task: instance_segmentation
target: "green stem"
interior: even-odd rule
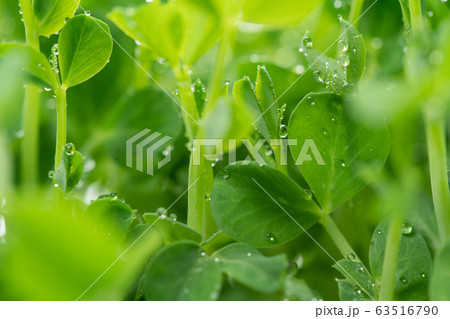
[[[421,4],[420,0],[409,0],[409,4],[411,20],[411,26],[414,34],[415,33],[416,34],[422,30],[423,25],[421,8]]]
[[[428,108],[425,109],[425,122],[427,143],[432,193],[436,217],[438,222],[439,231],[442,243],[444,243],[449,236],[450,228],[450,195],[449,184],[447,173],[447,155],[445,133],[445,115],[435,111],[432,105],[428,105]]]
[[[194,97],[191,87],[192,87],[192,83],[189,74],[189,69],[185,67],[181,67],[176,71],[177,81],[177,85],[180,96],[181,103],[182,107],[181,111],[186,128],[187,132],[187,136],[191,142],[198,134],[199,116]]]
[[[55,158],[54,169],[56,170],[58,166],[61,161],[63,151],[66,144],[67,134],[67,113],[66,96],[66,92],[67,88],[63,87],[59,87],[59,88],[55,90],[56,95],[57,113],[57,128],[56,143]]]
[[[357,27],[360,15],[361,15],[362,8],[364,3],[364,0],[353,0],[349,16],[349,22],[352,24],[356,27]]]
[[[328,214],[324,214],[324,216],[320,222],[328,233],[335,244],[341,253],[344,257],[353,261],[362,263],[361,260],[345,238],[341,232],[332,218]]]
[[[38,157],[40,110],[40,93],[39,88],[28,83],[25,87],[25,96],[23,110],[22,129],[23,127],[24,135],[21,145],[21,179],[26,188],[33,188],[37,186],[38,182]],[[31,1],[27,0],[20,0],[21,9],[23,13],[23,19],[25,27],[26,37],[27,44],[39,51],[39,37],[35,25],[34,17],[31,5]]]
[[[397,267],[398,255],[401,237],[401,230],[403,219],[403,214],[397,213],[393,216],[389,225],[388,232],[386,239],[386,244],[382,272],[380,287],[379,300],[382,301],[392,301],[393,297],[395,282],[395,276]]]

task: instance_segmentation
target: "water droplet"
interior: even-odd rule
[[[425,278],[428,276],[423,272],[420,274],[420,277]]]
[[[206,253],[205,252],[201,252],[201,256],[204,257],[206,256]]]
[[[323,83],[324,81],[321,71],[317,70],[313,72],[313,74],[315,81],[319,83]]]
[[[214,258],[215,263],[216,262],[219,262],[220,261],[218,257]]]
[[[338,43],[338,50],[342,52],[346,52],[347,51],[349,46],[347,42],[348,41],[342,40],[341,39]]]
[[[73,143],[69,143],[65,145],[65,151],[68,156],[69,156],[73,155],[75,151],[75,147]]]
[[[340,166],[345,168],[346,166],[346,164],[344,160],[339,160],[339,162]]]
[[[252,256],[252,254],[253,253],[249,252],[247,254],[248,257]]]
[[[354,262],[356,259],[356,257],[354,253],[350,253],[347,255],[347,259]]]
[[[223,179],[228,179],[230,176],[230,174],[228,170],[226,169],[225,168],[222,172],[222,175]]]
[[[341,14],[338,14],[337,16],[338,20],[342,20],[343,18]]]
[[[446,3],[448,1],[446,0],[441,0],[441,2]]]
[[[48,92],[51,91],[51,88],[44,88],[44,90]]]
[[[266,238],[268,241],[273,243],[277,241],[276,240],[273,234],[269,233],[266,233]]]
[[[307,199],[311,199],[313,194],[312,195],[312,191],[309,189],[304,189],[304,193],[305,193]]]
[[[379,229],[377,232],[378,235],[381,235],[382,233],[381,229],[380,231]]]
[[[408,280],[403,276],[400,277],[400,282],[403,284],[407,284],[408,282]]]
[[[410,236],[414,234],[414,230],[412,224],[408,223],[403,223],[402,226],[401,230],[402,234],[406,236]]]
[[[51,179],[55,178],[54,177],[55,172],[52,170],[51,169],[48,173],[48,177]]]
[[[348,66],[350,63],[349,56],[345,54],[340,56],[338,62],[344,66]]]
[[[171,218],[173,222],[176,222],[177,220],[177,215],[173,213],[172,212],[169,216],[169,218]]]
[[[314,106],[315,104],[314,98],[312,96],[308,96],[306,99],[309,104],[311,105],[309,106]]]
[[[326,135],[327,133],[327,132],[323,127],[321,130],[322,134]]]
[[[116,192],[113,192],[110,194],[112,198],[117,199],[118,195]]]
[[[91,14],[92,13],[88,10],[83,13],[87,16],[90,16]]]
[[[287,126],[283,124],[283,125],[280,126],[280,137],[282,138],[286,138],[288,135],[288,130]]]
[[[313,43],[311,38],[307,35],[306,34],[302,40],[303,45],[308,48],[312,48],[313,47]]]
[[[204,196],[204,197],[206,201],[210,201],[211,199],[209,192],[208,194],[207,192]]]

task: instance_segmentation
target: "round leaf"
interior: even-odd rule
[[[153,258],[149,264],[145,273],[144,286],[146,300],[161,301],[178,301],[182,300],[201,301],[216,300],[221,286],[221,282],[222,278],[218,264],[206,256],[202,256],[202,251],[198,244],[188,241],[179,241],[164,248]]]
[[[329,93],[322,94],[310,94],[301,101],[292,114],[289,124],[289,138],[297,140],[297,145],[291,145],[291,152],[301,172],[321,206],[327,212],[332,212],[366,186],[367,180],[361,176],[364,169],[369,168],[373,173],[381,169],[385,162],[390,149],[390,135],[384,123],[380,124],[380,127],[368,127],[355,122],[345,109],[341,96]],[[310,154],[313,148],[307,148],[308,142],[312,141],[320,154],[321,158],[317,158],[316,154]]]
[[[64,86],[71,87],[81,83],[87,80],[102,70],[108,62],[112,52],[113,42],[109,28],[106,24],[99,20],[86,15],[78,15],[68,21],[61,31],[59,39],[59,61],[60,65],[62,82]]]
[[[320,210],[308,194],[293,181],[279,171],[268,166],[260,166],[253,162],[248,165],[240,163],[226,167],[215,179],[213,190],[211,196],[211,208],[213,216],[220,229],[227,233],[236,240],[260,247],[278,245],[294,238],[303,232],[302,228],[307,229],[320,219]]]

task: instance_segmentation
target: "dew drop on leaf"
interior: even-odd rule
[[[204,197],[206,201],[210,201],[211,200],[210,195],[209,193],[208,193],[204,195]]]
[[[403,276],[400,277],[400,282],[403,284],[407,284],[408,282],[408,280]]]
[[[224,169],[222,173],[223,180],[224,179],[228,179],[230,176],[230,174],[228,170]]]
[[[304,46],[308,48],[312,48],[313,47],[313,43],[311,38],[307,35],[303,38],[303,40],[302,41]]]
[[[356,257],[354,253],[350,253],[347,255],[347,259],[354,262],[356,259]]]
[[[273,234],[269,233],[266,233],[266,238],[268,241],[273,243],[277,241],[276,240]]]
[[[83,13],[87,16],[90,16],[91,14],[92,13],[88,10]]]
[[[410,236],[414,234],[414,230],[411,224],[409,223],[403,223],[402,226],[401,230],[402,234],[406,236]]]
[[[339,160],[339,163],[341,167],[345,168],[346,166],[346,164],[344,160]]]
[[[286,138],[288,135],[288,130],[287,126],[283,124],[283,125],[280,126],[280,137],[282,138]]]
[[[54,171],[52,170],[51,169],[48,173],[48,177],[51,179],[55,178],[54,177]]]
[[[425,278],[428,276],[423,272],[420,274],[420,277]]]
[[[65,145],[65,151],[68,156],[69,156],[73,155],[75,151],[75,147],[73,143],[69,143]]]
[[[348,47],[348,43],[344,40],[340,40],[338,43],[338,50],[342,52],[346,52],[347,51],[349,46]]]

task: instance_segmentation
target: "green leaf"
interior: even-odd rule
[[[69,0],[55,0],[51,1],[47,0],[33,0],[33,6],[34,14],[37,20],[37,24],[36,28],[39,34],[40,35],[48,37],[53,34],[58,33],[65,24],[66,19],[73,17],[74,14],[79,5],[79,1]]]
[[[13,42],[7,43],[0,43],[0,60],[8,61],[8,64],[13,65],[18,73],[24,73],[24,78],[29,80],[31,82],[43,86],[55,89],[58,85],[57,81],[55,77],[48,59],[40,52],[30,46],[24,44]]]
[[[144,220],[153,227],[157,228],[164,234],[166,245],[176,241],[181,240],[191,240],[200,244],[201,240],[201,235],[194,230],[190,228],[186,225],[175,220],[169,217],[164,214],[163,215],[155,213],[147,213],[143,215]]]
[[[219,264],[221,270],[243,284],[257,291],[264,293],[273,293],[281,289],[283,280],[286,274],[287,260],[286,255],[280,255],[269,257],[265,257],[256,249],[248,245],[241,243],[236,243],[227,246],[215,252],[212,256]]]
[[[279,245],[298,236],[303,232],[302,228],[307,229],[320,219],[320,210],[309,195],[293,181],[282,173],[275,169],[267,166],[260,167],[257,163],[252,162],[247,165],[240,163],[228,166],[216,176],[211,197],[211,208],[213,216],[220,229],[236,240],[259,247]],[[289,218],[288,213],[293,219]]]
[[[446,301],[450,300],[450,288],[449,284],[450,280],[450,242],[447,242],[437,256],[435,260],[429,288],[430,299],[434,301]]]
[[[307,33],[302,40],[301,45],[300,52],[302,52],[314,71],[314,75],[316,80],[324,85],[324,87],[338,93],[348,92],[353,90],[359,82],[365,70],[366,58],[366,49],[362,35],[357,31],[355,27],[345,20],[340,19],[341,31],[341,35],[338,42],[337,55],[335,59],[320,53],[313,48],[313,42]]]
[[[60,33],[58,44],[59,48],[59,61],[63,86],[71,87],[79,84],[89,79],[102,70],[108,62],[112,52],[113,42],[109,28],[104,22],[86,15],[77,15],[68,21],[63,28]]]
[[[382,119],[379,127],[367,127],[355,121],[344,107],[342,97],[329,93],[320,94],[309,94],[301,101],[292,114],[289,123],[289,138],[297,140],[297,145],[290,145],[291,152],[300,170],[323,210],[329,213],[333,211],[365,187],[369,181],[361,175],[368,168],[374,174],[383,167],[390,149],[390,135]]]
[[[123,200],[119,200],[115,194],[110,194],[112,195],[101,196],[87,207],[84,214],[85,218],[91,219],[96,221],[96,227],[98,231],[108,236],[112,234],[118,234],[123,237],[126,235],[136,218],[135,211],[127,204]]]
[[[179,241],[163,248],[150,262],[145,272],[144,287],[146,299],[156,301],[178,301],[182,300],[201,301],[217,300],[221,285],[222,279],[218,263],[206,256],[202,256],[202,251],[198,244],[188,241]]]
[[[67,144],[62,152],[62,156],[61,161],[54,173],[54,178],[58,185],[62,190],[65,194],[69,193],[77,186],[81,179],[83,173],[85,158],[80,152],[76,151],[73,144]]]
[[[191,65],[215,44],[224,32],[217,5],[212,0],[198,1],[188,0],[170,1],[166,4],[156,1],[145,4],[137,8],[115,8],[108,16],[122,31],[135,40],[151,48],[160,56],[168,60],[173,67],[177,66],[180,58],[186,65]]]
[[[394,300],[427,300],[427,289],[432,266],[431,255],[423,237],[413,225],[405,222],[403,226],[400,244],[396,271],[395,275]],[[381,221],[373,233],[369,254],[369,260],[372,273],[377,282],[379,283],[382,275],[387,232],[388,232],[389,219]]]
[[[345,259],[338,261],[333,267],[339,271],[347,279],[343,280],[338,280],[340,301],[367,301],[376,300],[375,289],[375,282],[367,272],[364,267],[363,264]]]
[[[309,287],[304,280],[293,277],[288,277],[285,282],[285,299],[295,301],[316,301],[321,299],[320,295]]]
[[[244,105],[250,110],[253,116],[254,120],[256,120],[255,125],[258,130],[266,140],[276,139],[280,139],[280,117],[281,111],[278,107],[277,99],[273,87],[273,83],[267,70],[264,66],[258,66],[256,85],[254,87],[249,78],[247,77],[239,81],[235,82],[233,89],[233,94],[236,100],[239,104]]]
[[[276,1],[268,0],[246,0],[243,5],[242,20],[246,22],[271,25],[276,26],[289,26],[294,25],[305,19],[312,11],[320,6],[322,2],[321,0],[316,1],[300,0],[295,1],[289,0],[280,0]]]
[[[222,231],[218,231],[209,238],[204,242],[200,245],[204,250],[206,253],[211,254],[217,250],[235,242],[231,237]]]
[[[213,109],[209,113],[205,115],[201,123],[204,130],[204,137],[208,139],[218,139],[223,141],[223,147],[225,151],[231,151],[234,149],[230,147],[229,140],[235,140],[237,145],[244,139],[248,137],[252,129],[250,115],[247,109],[242,105],[235,102],[232,98],[226,97],[220,97],[217,101]]]
[[[27,196],[8,198],[8,216],[6,216],[7,238],[7,245],[0,245],[0,287],[0,300],[75,300],[80,297],[84,300],[122,300],[126,292],[142,270],[143,266],[151,255],[162,245],[163,239],[156,231],[152,233],[137,245],[130,248],[128,244],[121,246],[122,238],[113,234],[107,237],[95,229],[95,220],[75,217],[82,214],[77,208],[63,200],[57,206],[49,203],[48,196],[42,193],[33,195],[28,192]],[[128,252],[122,255],[126,248]]]
[[[195,101],[197,108],[199,114],[202,115],[204,110],[205,105],[207,100],[207,95],[206,90],[204,85],[200,79],[199,79],[195,82],[194,87],[194,95]]]

